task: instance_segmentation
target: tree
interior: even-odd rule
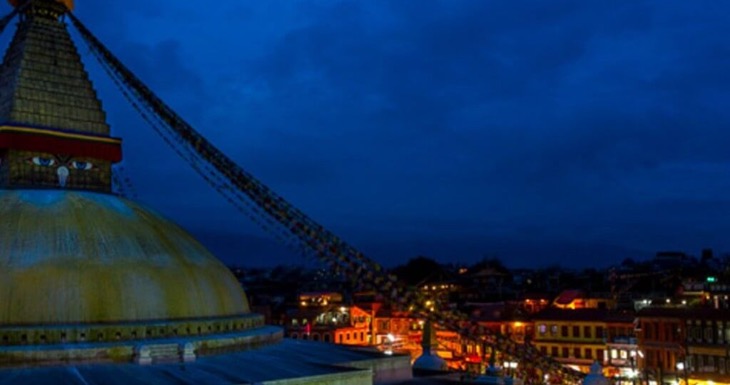
[[[423,256],[419,256],[409,260],[406,264],[397,267],[393,269],[393,273],[401,280],[409,285],[420,285],[424,283],[440,280],[443,280],[446,274],[446,271],[443,265],[428,257]]]

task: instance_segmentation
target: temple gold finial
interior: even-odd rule
[[[64,4],[69,11],[72,11],[74,8],[74,0],[55,0],[58,2]],[[22,0],[8,0],[9,3],[14,7],[16,7],[24,1]]]

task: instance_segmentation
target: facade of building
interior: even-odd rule
[[[542,353],[552,357],[565,365],[572,367],[583,372],[588,373],[593,362],[603,360],[606,345],[604,341],[604,335],[606,326],[607,310],[601,309],[585,309],[567,310],[555,308],[550,308],[533,316],[535,331],[534,344]]]
[[[685,345],[682,349],[686,356],[679,358],[681,364],[678,366],[677,375],[692,384],[707,384],[711,383],[720,384],[730,384],[730,310],[725,309],[704,308],[689,310],[684,318],[686,323],[685,327],[687,331]]]
[[[372,344],[372,336],[371,332],[373,319],[369,311],[354,305],[347,305],[343,303],[341,293],[302,293],[298,299],[298,307],[288,312],[285,321],[285,335],[293,339],[298,339],[327,342],[346,345],[368,346]]]
[[[686,351],[685,341],[686,337],[686,319],[689,311],[685,308],[666,308],[650,307],[639,310],[637,314],[637,336],[640,349],[643,353],[643,357],[639,357],[638,362],[645,379],[660,384],[668,384],[680,378],[677,364],[683,361]]]
[[[606,324],[604,338],[606,345],[602,365],[607,368],[606,372],[607,376],[617,379],[621,382],[626,383],[633,383],[634,378],[639,377],[638,364],[637,360],[644,354],[639,348],[635,330],[635,315],[632,311],[622,313],[609,313],[606,318]]]

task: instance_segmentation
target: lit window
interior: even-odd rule
[[[541,335],[542,335],[546,334],[547,330],[547,326],[545,324],[541,324],[539,325],[538,326],[538,330]]]
[[[611,357],[611,359],[616,359],[618,356],[617,350],[615,349],[611,349],[610,353]]]

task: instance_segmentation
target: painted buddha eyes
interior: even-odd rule
[[[55,165],[56,164],[56,160],[52,158],[43,157],[39,156],[36,156],[31,159],[33,163],[33,164],[44,167],[50,167]]]
[[[93,167],[92,163],[88,162],[80,161],[73,161],[69,163],[71,167],[78,170],[91,170]]]
[[[38,166],[45,167],[49,167],[56,166],[58,163],[56,159],[48,157],[39,156],[35,156],[30,159],[32,163]],[[69,161],[67,165],[69,168],[77,170],[84,171],[92,170],[94,167],[93,163],[84,161]]]

